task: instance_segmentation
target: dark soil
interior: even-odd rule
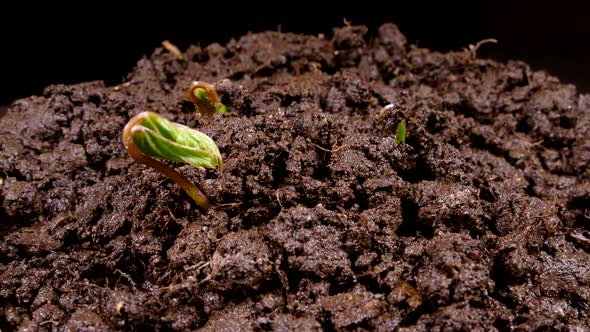
[[[409,45],[394,24],[387,24],[374,32],[358,26],[339,28],[329,37],[267,32],[247,35],[223,45],[191,46],[181,61],[161,48],[139,62],[125,84],[108,88],[101,82],[49,86],[42,95],[16,101],[0,121],[0,174],[3,182],[0,200],[0,330],[174,330],[251,331],[374,330],[391,331],[585,330],[590,323],[590,95],[578,95],[575,88],[517,61],[504,64],[478,58],[472,51],[440,53]],[[204,216],[183,190],[153,170],[129,159],[119,137],[131,116],[148,109],[205,132],[217,142],[224,159],[224,172],[174,165],[202,187],[216,207]],[[189,81],[196,79],[214,82],[229,112],[211,119],[199,119],[191,103],[182,101]],[[407,144],[395,145],[395,129],[402,119],[408,124]]]

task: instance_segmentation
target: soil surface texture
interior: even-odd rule
[[[574,87],[518,61],[499,63],[478,58],[474,48],[443,54],[409,44],[394,24],[386,24],[373,32],[362,26],[337,27],[329,37],[272,32],[249,34],[223,45],[191,46],[180,57],[161,48],[139,62],[124,84],[109,88],[101,81],[47,87],[43,94],[15,101],[0,121],[0,330],[5,331],[99,330],[312,331],[398,331],[585,330],[590,324],[590,95],[579,95]],[[189,165],[170,164],[201,186],[215,207],[204,216],[181,188],[155,171],[130,159],[121,142],[122,129],[130,118],[143,111],[157,112],[171,120],[203,131],[216,141],[224,159],[224,169],[201,170]],[[212,82],[229,112],[201,119],[192,104],[184,100],[187,86],[193,79]],[[396,127],[403,120],[407,125],[406,145],[395,143]]]

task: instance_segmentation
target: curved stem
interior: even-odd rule
[[[207,91],[210,100],[212,105],[216,107],[221,103],[220,99],[213,85],[205,82],[199,81],[193,81],[188,89],[188,97],[197,107],[200,110],[210,117],[215,113],[215,109],[211,109],[195,96],[194,92],[197,88],[201,88]]]
[[[179,185],[195,202],[205,213],[211,206],[207,198],[198,187],[184,176],[169,166],[143,153],[137,146],[132,136],[133,132],[132,128],[141,121],[145,116],[143,112],[130,120],[128,124],[125,127],[123,134],[123,141],[129,155],[138,162],[153,168]]]

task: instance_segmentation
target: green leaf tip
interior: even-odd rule
[[[223,113],[227,112],[227,108],[224,104],[220,104],[216,109],[215,112],[218,113]]]
[[[405,144],[406,134],[406,126],[404,121],[403,120],[398,124],[397,129],[395,143],[398,144]]]
[[[138,148],[148,155],[154,157],[176,162],[183,162],[188,163],[196,167],[211,168],[217,166],[222,168],[223,162],[218,148],[213,140],[205,134],[194,129],[172,122],[157,114],[152,112],[145,112],[141,114],[141,120],[134,125],[131,129],[131,135]]]

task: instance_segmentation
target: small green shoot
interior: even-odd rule
[[[125,127],[123,133],[123,142],[130,156],[136,161],[152,167],[169,178],[183,188],[202,210],[206,212],[211,207],[207,198],[198,187],[177,171],[153,157],[176,162],[185,162],[197,167],[212,168],[217,166],[221,169],[223,165],[219,150],[213,140],[203,133],[185,126],[172,122],[153,112],[143,112],[132,118]]]
[[[403,120],[398,124],[397,129],[395,143],[398,144],[405,144],[406,134],[406,128],[405,121]]]
[[[205,82],[199,81],[195,81],[190,84],[188,91],[189,100],[193,102],[201,114],[206,115],[210,117],[217,113],[224,113],[227,111],[227,107],[220,102],[220,99],[213,85]]]

